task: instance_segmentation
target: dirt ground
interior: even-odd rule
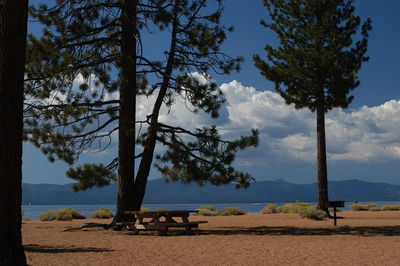
[[[200,265],[400,265],[400,212],[349,212],[340,213],[345,219],[338,220],[338,226],[334,228],[332,220],[318,221],[302,219],[296,214],[271,214],[267,215],[255,214],[240,216],[210,217],[191,217],[191,220],[208,220],[207,224],[201,224],[197,235],[189,235],[174,231],[168,236],[159,236],[145,232],[135,236],[126,231],[117,231],[92,228],[75,231],[64,231],[68,228],[79,226],[83,221],[58,222],[24,221],[23,228],[23,240],[29,264],[34,265]],[[86,220],[83,222],[109,222],[102,220]]]

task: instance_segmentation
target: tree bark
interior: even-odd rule
[[[318,208],[324,211],[328,212],[328,188],[327,169],[326,150],[325,127],[325,109],[321,106],[317,108],[317,168],[318,190]]]
[[[0,148],[0,248],[0,265],[26,265],[26,259],[22,245],[21,228],[21,214],[22,144],[23,114],[23,87],[27,26],[28,0],[0,0]]]
[[[172,35],[167,64],[160,90],[153,108],[148,134],[145,145],[141,161],[139,167],[135,182],[135,189],[134,210],[140,210],[142,204],[144,199],[148,178],[150,171],[156,145],[158,128],[158,118],[161,107],[168,88],[175,61],[176,46],[177,42],[178,18],[178,12],[180,5],[180,0],[175,0],[174,19],[172,27]]]
[[[118,172],[118,194],[116,215],[113,222],[123,221],[129,218],[123,212],[132,209],[134,198],[135,157],[135,129],[136,107],[136,31],[137,9],[137,0],[122,0],[122,12],[121,16],[122,28],[121,53],[121,64],[120,79],[121,83],[120,94],[120,108],[119,131],[119,146],[118,155],[119,159]]]

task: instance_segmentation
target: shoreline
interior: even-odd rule
[[[234,206],[244,210],[249,214],[255,214],[260,213],[263,207],[270,203],[277,204],[275,205],[280,206],[286,203],[291,203],[289,202],[278,202],[256,203],[234,203],[206,203],[202,204],[194,203],[170,204],[144,204],[143,207],[153,209],[164,208],[173,210],[186,209],[195,209],[201,206],[208,205],[212,205],[219,209],[226,207],[230,207]],[[48,210],[53,209],[58,209],[67,207],[71,207],[75,209],[79,212],[84,214],[88,219],[91,212],[100,208],[101,207],[107,207],[111,209],[114,214],[115,212],[115,204],[107,205],[108,204],[85,205],[67,205],[22,205],[23,212],[23,216],[31,220],[38,220],[37,215]],[[400,204],[400,201],[378,201],[372,202],[359,202],[362,203],[375,203],[379,205],[396,204]],[[353,202],[346,202],[345,208],[340,208],[344,211],[348,211],[349,207]],[[313,205],[317,202],[305,202]]]

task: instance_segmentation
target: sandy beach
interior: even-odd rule
[[[338,226],[334,228],[332,220],[316,221],[301,218],[296,214],[272,214],[268,215],[254,214],[239,216],[209,217],[191,217],[191,220],[207,220],[208,224],[201,224],[197,235],[188,235],[173,231],[169,236],[159,236],[145,232],[138,235],[132,235],[127,231],[117,231],[91,228],[75,231],[65,231],[65,229],[78,226],[85,222],[95,222],[106,223],[108,220],[79,220],[64,222],[54,221],[50,222],[32,221],[23,221],[23,240],[29,265],[400,265],[400,212],[349,212],[340,213],[345,219],[338,220]]]

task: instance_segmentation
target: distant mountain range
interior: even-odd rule
[[[260,181],[252,183],[248,189],[235,189],[234,185],[225,185],[217,187],[210,185],[206,185],[201,187],[196,184],[166,183],[161,179],[148,181],[145,202],[146,204],[159,203],[171,204],[182,203],[247,203],[258,202],[262,203],[271,202],[292,202],[297,200],[309,202],[316,201],[316,184],[294,184],[288,183],[282,180],[270,181]],[[89,190],[76,193],[72,192],[71,184],[64,185],[44,184],[29,184],[25,183],[22,185],[23,195],[22,199],[23,204],[46,205],[66,205],[115,204],[116,198],[117,184],[112,184],[109,186],[101,188],[94,188]],[[344,181],[333,181],[329,182],[329,200],[362,201],[400,201],[400,185],[395,185],[383,183],[373,183],[356,180],[348,180]]]

